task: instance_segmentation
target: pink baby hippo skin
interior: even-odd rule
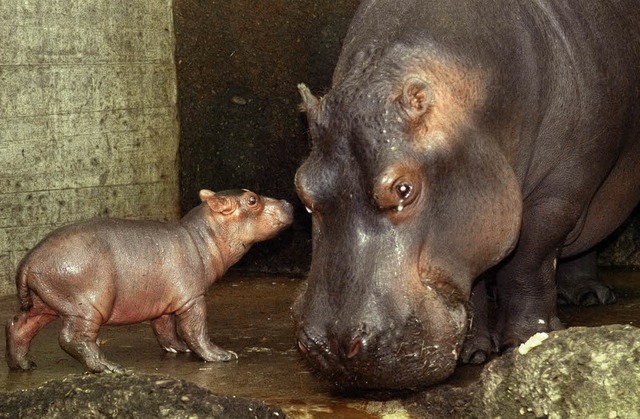
[[[253,243],[273,238],[293,222],[292,207],[288,202],[260,196],[248,190],[234,190],[215,193],[203,189],[199,195],[202,202],[177,223],[112,219],[99,219],[67,226],[54,231],[29,252],[20,263],[16,277],[20,310],[6,325],[7,339],[6,362],[12,370],[29,370],[36,367],[27,357],[30,343],[39,330],[59,316],[63,322],[58,341],[62,348],[93,372],[121,372],[124,368],[106,359],[96,342],[101,325],[125,325],[149,320],[160,345],[168,352],[194,352],[205,361],[226,361],[237,358],[236,354],[218,347],[210,341],[207,329],[205,295],[209,287],[246,253]]]

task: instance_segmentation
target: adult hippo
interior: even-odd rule
[[[458,361],[481,361],[489,351],[519,344],[534,333],[562,328],[555,309],[557,288],[554,278],[558,259],[583,254],[620,225],[639,201],[640,192],[640,12],[637,1],[552,0],[364,0],[350,26],[334,76],[332,89],[322,98],[314,97],[304,85],[300,86],[313,144],[311,154],[296,173],[296,187],[313,220],[313,254],[307,287],[293,307],[299,347],[314,368],[339,388],[369,389],[374,388],[411,389],[435,383],[451,375]],[[491,346],[486,320],[483,273],[494,267],[499,308]]]

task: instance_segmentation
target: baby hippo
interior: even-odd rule
[[[27,358],[30,343],[41,328],[59,316],[63,322],[59,338],[61,347],[93,372],[120,372],[122,367],[107,360],[95,341],[102,325],[125,325],[149,320],[160,345],[168,352],[194,352],[205,361],[226,361],[238,357],[234,352],[224,350],[210,342],[207,329],[205,295],[209,287],[246,253],[253,243],[272,238],[292,223],[292,207],[288,202],[260,196],[248,190],[234,190],[215,193],[203,189],[199,195],[202,202],[177,223],[112,219],[99,219],[67,226],[54,231],[29,252],[20,263],[16,277],[20,310],[6,325],[6,361],[11,369],[30,370],[36,365]]]

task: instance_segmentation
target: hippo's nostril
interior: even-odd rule
[[[297,337],[297,341],[298,347],[301,353],[306,356],[315,354],[322,350],[322,348],[327,345],[323,344],[324,340],[319,334],[316,334],[309,330],[303,329],[298,330]]]
[[[309,350],[309,349],[302,341],[298,340],[298,347],[301,353],[305,355],[308,355],[310,351]]]
[[[362,339],[359,335],[353,339],[346,354],[346,358],[350,359],[354,357],[359,354],[362,348]]]

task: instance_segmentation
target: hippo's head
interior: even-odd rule
[[[516,179],[499,141],[476,125],[475,117],[482,105],[482,82],[471,76],[440,66],[404,66],[388,72],[356,69],[323,98],[315,98],[305,86],[300,86],[313,144],[311,154],[298,170],[296,180],[297,192],[312,216],[313,252],[307,287],[293,306],[299,349],[315,370],[340,389],[411,389],[431,384],[450,376],[456,365],[470,319],[469,296],[474,278],[509,254],[517,240],[521,214],[521,197]]]

